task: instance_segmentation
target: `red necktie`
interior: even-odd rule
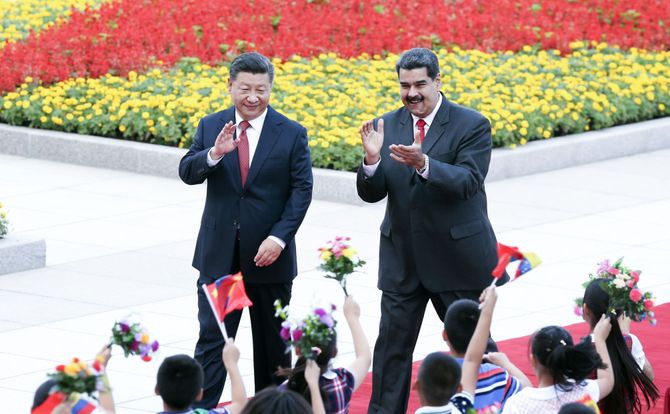
[[[425,127],[427,124],[424,119],[419,119],[416,123],[417,126],[420,133],[420,140],[421,144],[424,140],[425,138]]]
[[[241,132],[239,139],[238,150],[238,154],[242,186],[244,187],[248,174],[249,170],[249,163],[250,159],[249,154],[249,144],[247,136],[246,131],[250,124],[247,120],[243,120],[239,125]]]

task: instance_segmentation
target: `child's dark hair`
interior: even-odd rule
[[[199,363],[190,356],[181,354],[183,355],[176,355],[166,358],[160,366],[157,375],[157,385],[158,391],[164,403],[176,410],[184,410],[190,407],[195,401],[203,386],[203,380],[204,376],[202,368]]]
[[[447,310],[444,320],[444,328],[448,339],[453,351],[458,354],[465,354],[467,348],[476,328],[480,313],[479,304],[473,300],[467,299],[461,299],[452,303]]]
[[[614,387],[611,393],[599,402],[599,406],[608,414],[642,413],[642,404],[637,389],[643,394],[648,409],[659,397],[658,389],[637,364],[626,344],[618,322],[618,318],[624,310],[615,310],[615,314],[610,317],[612,328],[606,342],[607,348],[610,358],[614,376]],[[608,283],[608,279],[601,278],[591,281],[585,291],[583,299],[585,304],[592,313],[592,320],[588,321],[592,329],[603,314],[607,313],[610,306],[608,293],[600,287],[604,283]]]
[[[590,407],[580,403],[569,403],[562,406],[558,412],[558,414],[595,414],[594,409]]]
[[[304,355],[301,355],[296,362],[293,369],[280,369],[276,375],[288,378],[287,389],[294,391],[303,396],[307,401],[311,403],[311,399],[309,389],[304,374],[307,360]],[[320,352],[315,359],[316,364],[320,367],[322,373],[327,370],[331,359],[336,356],[337,350],[337,333],[333,332],[327,343],[319,346]],[[322,399],[326,396],[322,393]]]
[[[555,385],[562,390],[569,391],[577,384],[588,378],[596,369],[605,369],[605,365],[588,338],[584,338],[581,342],[575,345],[569,332],[558,326],[548,326],[541,329],[534,334],[531,341],[531,351],[537,362],[547,369],[551,376]]]
[[[419,383],[421,396],[426,404],[432,406],[442,406],[447,404],[449,400],[457,391],[461,381],[461,367],[455,358],[440,352],[435,352],[428,355],[423,361],[419,369],[417,380]]]
[[[280,414],[310,414],[313,412],[311,407],[304,398],[295,392],[288,390],[282,391],[275,387],[269,387],[257,393],[248,402],[243,409],[240,414],[263,414],[267,413]]]

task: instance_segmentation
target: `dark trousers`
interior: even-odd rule
[[[467,291],[452,291],[436,293],[427,292],[422,286],[413,292],[406,294],[383,292],[381,303],[381,317],[378,336],[374,350],[372,377],[372,392],[367,414],[378,413],[390,414],[388,413],[406,414],[411,385],[412,356],[420,330],[427,303],[430,299],[439,318],[443,321],[448,306],[455,301],[463,298],[472,299],[478,301],[481,291],[477,290]]]
[[[253,350],[255,391],[257,392],[271,385],[279,385],[284,379],[274,375],[278,367],[291,367],[291,354],[285,352],[286,346],[279,334],[282,320],[275,316],[274,300],[279,299],[283,305],[288,305],[291,296],[292,282],[272,284],[255,284],[244,281],[247,295],[254,305],[249,308],[253,341]],[[222,334],[201,286],[202,282],[198,281],[198,317],[200,325],[199,338],[196,345],[194,358],[200,363],[204,371],[204,391],[202,400],[194,404],[194,408],[213,408],[217,406],[223,390],[227,374],[222,361],[222,352],[224,341]],[[236,337],[242,311],[235,311],[225,317],[225,326],[230,337]],[[239,268],[237,264],[237,268],[230,272],[235,274]]]

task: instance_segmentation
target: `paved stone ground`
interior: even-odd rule
[[[160,399],[152,395],[157,367],[164,357],[178,353],[192,353],[197,334],[195,283],[196,271],[189,266],[204,200],[204,186],[189,187],[176,180],[4,155],[0,155],[0,200],[7,205],[16,235],[47,239],[47,268],[0,276],[0,398],[7,413],[20,413],[29,410],[34,390],[45,378],[46,371],[74,356],[91,357],[107,340],[114,320],[135,312],[164,346],[154,362],[145,363],[136,358],[125,360],[117,350],[108,367],[119,413],[149,413],[161,410]],[[643,270],[641,286],[655,292],[659,303],[670,301],[670,279],[667,272],[670,244],[670,149],[566,169],[490,183],[487,187],[490,215],[500,241],[538,254],[545,262],[535,271],[499,290],[500,298],[492,329],[495,339],[518,337],[547,324],[568,324],[579,320],[572,312],[572,299],[581,294],[581,284],[601,259],[625,256],[627,264]],[[342,295],[334,281],[324,279],[317,270],[317,248],[335,235],[349,235],[368,265],[351,279],[350,289],[362,306],[362,322],[372,345],[376,339],[380,294],[376,288],[378,229],[384,210],[383,203],[359,206],[314,200],[298,236],[300,274],[294,285],[293,307],[297,313],[324,301],[342,302]],[[435,350],[445,349],[440,335],[442,326],[432,309],[428,308],[414,358],[418,359]],[[242,351],[241,367],[248,390],[252,390],[251,336],[246,313],[237,339]],[[340,323],[340,365],[353,359],[353,348],[345,323]]]

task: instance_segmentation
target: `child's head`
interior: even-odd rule
[[[594,409],[590,407],[580,403],[569,403],[562,406],[558,412],[558,414],[595,414]]]
[[[548,326],[541,329],[534,334],[531,341],[531,364],[535,369],[537,374],[549,377],[555,385],[562,389],[567,390],[572,389],[573,383],[568,379],[573,379],[578,383],[587,378],[596,370],[605,366],[588,338],[575,345],[569,332],[558,326]]]
[[[609,296],[606,291],[602,289],[601,284],[608,282],[608,279],[600,278],[591,281],[585,290],[583,299],[584,307],[584,318],[592,329],[600,319],[601,315],[605,314],[608,310],[609,306]]]
[[[435,352],[428,355],[423,361],[420,367],[414,387],[418,391],[422,406],[442,406],[447,404],[452,396],[459,390],[461,381],[461,366],[454,358],[446,354],[439,352]]]
[[[447,341],[452,352],[458,355],[464,355],[476,328],[480,313],[479,304],[473,300],[467,299],[461,299],[452,303],[448,309],[444,319],[444,327],[443,338]]]
[[[186,410],[196,401],[202,398],[203,384],[203,380],[204,376],[202,368],[198,362],[188,355],[175,355],[165,359],[159,368],[157,376],[157,382],[155,392],[160,395],[164,403],[172,409],[177,410]]]
[[[304,375],[307,359],[302,353],[307,350],[297,350],[301,353],[296,362],[294,368],[290,369],[280,369],[276,375],[286,377],[288,378],[287,388],[303,396],[307,402],[311,402],[310,392]],[[337,333],[333,331],[325,343],[318,345],[318,354],[315,359],[316,364],[320,367],[322,373],[328,369],[331,359],[335,357],[338,351],[337,346]]]
[[[240,414],[263,414],[267,413],[280,414],[312,414],[312,408],[302,396],[290,390],[282,391],[275,387],[269,387],[256,394],[246,405]]]

